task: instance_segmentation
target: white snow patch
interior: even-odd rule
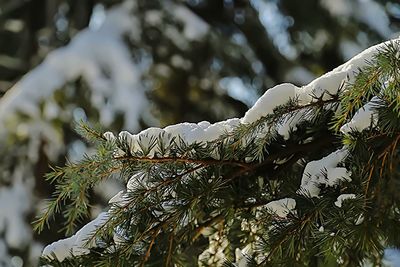
[[[186,7],[182,5],[177,5],[169,3],[171,13],[180,21],[184,24],[184,35],[187,39],[192,40],[196,40],[200,39],[208,33],[209,29],[209,25],[199,17]]]
[[[369,128],[370,126],[374,127],[377,123],[378,117],[377,110],[376,112],[377,103],[376,103],[379,99],[378,97],[374,96],[372,99],[356,112],[352,119],[341,127],[340,130],[343,134],[347,134],[353,131],[361,132],[365,129]]]
[[[290,113],[286,115],[283,119],[283,121],[279,124],[277,129],[279,134],[283,136],[286,141],[290,138],[290,133],[293,131],[297,130],[297,125],[303,121],[312,119],[312,115],[308,110],[304,109],[301,109],[303,110],[296,111],[294,114]]]
[[[14,180],[12,185],[9,187],[0,187],[0,234],[4,236],[5,242],[9,248],[17,249],[23,247],[31,241],[32,235],[30,227],[26,223],[25,218],[30,211],[31,194],[30,192],[32,185],[24,181],[24,175],[21,166],[18,166],[13,176]]]
[[[286,198],[282,199],[270,202],[269,203],[265,205],[266,209],[270,212],[277,215],[278,216],[284,218],[286,218],[289,213],[293,210],[294,210],[296,206],[296,202],[294,199],[290,198]]]
[[[134,192],[140,185],[140,183],[144,182],[145,176],[143,173],[136,173],[138,174],[134,174],[128,181],[127,186],[126,184],[127,190],[127,192]]]
[[[319,185],[334,186],[339,182],[344,180],[351,181],[350,177],[351,173],[342,167],[336,166],[343,161],[347,156],[349,151],[345,148],[341,149],[333,152],[327,156],[322,158],[322,159],[309,162],[304,169],[300,188],[298,191],[299,194],[308,194],[312,197],[318,197],[320,192]]]
[[[112,204],[121,202],[123,200],[124,192],[125,194],[124,190],[121,190],[108,201],[109,204]]]
[[[363,223],[364,222],[364,218],[363,214],[360,214],[356,221],[355,220],[355,225],[359,225]]]
[[[198,260],[198,265],[203,267],[208,266],[222,266],[226,259],[226,256],[224,252],[229,243],[226,237],[225,236],[221,236],[218,231],[210,236],[209,237],[209,244],[208,248],[199,255]]]
[[[321,0],[322,6],[328,10],[332,15],[347,19],[354,18],[360,22],[364,23],[385,38],[389,38],[393,32],[390,28],[390,20],[386,12],[384,7],[379,3],[373,0],[357,0],[353,1],[341,0]]]
[[[296,91],[299,88],[294,85],[289,83],[285,83],[276,86],[267,90],[262,97],[260,97],[251,109],[249,109],[241,120],[242,123],[252,123],[258,120],[262,117],[273,113],[274,109],[279,106],[287,103],[290,99],[294,99],[296,95]]]
[[[81,76],[86,80],[92,91],[92,103],[100,112],[100,122],[105,125],[109,125],[118,111],[129,114],[125,120],[125,127],[134,130],[138,127],[137,117],[145,101],[144,93],[136,88],[141,88],[140,80],[141,70],[132,62],[129,50],[121,37],[125,34],[137,35],[136,21],[131,14],[127,2],[108,10],[102,25],[95,30],[89,28],[78,33],[67,46],[55,50],[49,53],[43,62],[27,74],[0,99],[0,123],[4,123],[9,118],[9,114],[18,111],[28,114],[34,118],[38,117],[40,110],[37,103],[47,98],[56,90],[60,88],[68,82],[76,79]],[[57,110],[52,109],[48,112],[52,118]],[[108,90],[115,87],[114,92]],[[103,74],[108,73],[109,77]]]
[[[334,204],[338,207],[341,208],[342,206],[343,201],[344,201],[348,199],[354,199],[356,198],[355,194],[342,194],[338,196],[337,200]]]
[[[140,151],[144,152],[148,152],[147,157],[155,157],[156,153],[160,153],[159,147],[156,145],[155,138],[160,137],[167,146],[174,137],[180,137],[186,144],[201,143],[205,143],[216,139],[223,134],[227,132],[231,132],[239,123],[239,119],[234,118],[224,121],[211,124],[207,121],[203,121],[198,123],[183,123],[169,126],[163,129],[152,127],[142,131],[140,133],[133,135],[126,131],[120,132],[119,136],[120,140],[126,140],[132,153]],[[112,138],[111,134],[107,134],[107,138]]]
[[[372,56],[382,47],[393,41],[392,40],[369,48],[353,58],[346,63],[340,66],[300,88],[292,84],[288,83],[281,84],[269,89],[258,100],[246,113],[243,118],[239,119],[236,118],[212,124],[208,122],[190,123],[183,123],[169,126],[163,129],[153,128],[140,132],[139,134],[133,135],[128,132],[120,132],[120,138],[127,138],[130,144],[130,148],[132,152],[141,150],[139,144],[146,148],[149,144],[150,138],[162,136],[167,143],[172,137],[181,137],[187,144],[199,143],[203,143],[215,140],[224,133],[228,133],[241,123],[248,124],[255,122],[263,117],[272,114],[277,107],[285,104],[291,100],[296,100],[299,105],[307,105],[313,103],[318,97],[327,100],[331,98],[330,94],[337,94],[339,89],[345,90],[346,82],[352,82],[358,70],[368,63],[365,61],[371,60]],[[311,114],[307,114],[303,111],[298,114],[295,118],[289,119],[283,118],[283,122],[279,125],[277,131],[286,139],[290,138],[289,130],[295,130],[299,122],[303,120],[312,118]],[[154,147],[150,151],[149,156],[153,157],[158,150]],[[333,176],[330,177],[328,186],[333,184]],[[349,179],[348,175],[343,175],[344,179]],[[269,130],[268,126],[264,129],[265,133]],[[141,138],[147,142],[139,142]],[[218,159],[218,154],[214,156]],[[330,109],[330,106],[325,107]]]
[[[249,244],[246,247],[242,249],[236,248],[235,253],[235,266],[240,267],[246,267],[248,266],[247,262],[247,258],[251,253],[252,255],[252,250]]]
[[[383,260],[385,264],[385,266],[392,267],[400,267],[400,249],[396,248],[386,248],[384,252],[384,256]]]
[[[108,141],[115,141],[116,138],[115,137],[113,133],[111,132],[105,132],[103,135],[104,138]]]
[[[78,256],[90,253],[90,248],[95,247],[95,240],[91,240],[90,242],[87,242],[92,236],[94,232],[106,222],[109,216],[108,212],[101,212],[97,218],[87,224],[83,227],[74,235],[68,238],[57,241],[45,247],[43,251],[42,256],[52,259],[56,259],[62,262],[66,258],[73,256]]]

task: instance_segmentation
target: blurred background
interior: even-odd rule
[[[0,266],[36,266],[43,246],[63,237],[59,224],[62,218],[57,216],[51,227],[39,235],[33,232],[30,223],[55,189],[43,177],[50,170],[49,166],[62,166],[68,161],[77,161],[92,148],[73,131],[74,122],[82,120],[100,124],[106,129],[117,133],[123,129],[134,133],[151,126],[163,127],[167,125],[182,122],[217,121],[240,116],[269,88],[279,83],[290,82],[300,86],[341,64],[359,52],[372,45],[398,36],[400,25],[400,5],[398,1],[359,0],[315,0],[301,1],[279,0],[125,0],[0,0]],[[122,189],[121,182],[111,179],[93,190],[91,213],[94,217],[106,206],[109,198]]]

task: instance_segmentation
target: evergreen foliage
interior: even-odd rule
[[[107,138],[83,124],[83,133],[97,144],[97,153],[77,163],[69,163],[66,167],[54,169],[46,178],[56,185],[56,191],[46,210],[34,224],[40,232],[56,213],[63,213],[66,233],[72,233],[77,223],[85,216],[89,202],[88,194],[95,184],[115,176],[127,184],[127,191],[117,201],[112,201],[107,220],[92,233],[86,244],[90,244],[90,253],[66,258],[61,262],[51,258],[43,258],[41,263],[56,266],[198,266],[337,266],[358,266],[368,261],[375,266],[382,264],[383,248],[400,246],[400,194],[399,150],[400,130],[400,108],[399,43],[388,43],[364,68],[359,70],[353,82],[340,88],[337,93],[314,98],[311,103],[301,106],[296,98],[275,109],[273,113],[248,124],[242,123],[213,141],[188,143],[182,138],[167,138],[165,134],[141,136],[138,149],[132,151],[129,139],[122,134],[116,138]],[[335,186],[320,186],[320,197],[315,197],[299,188],[306,163],[316,160],[340,149],[344,145],[349,152],[342,165],[351,173],[351,180],[343,180]],[[347,134],[340,132],[341,127],[350,121],[370,100],[377,119],[370,119],[370,126],[360,131],[353,129]],[[292,132],[287,140],[274,130],[282,122],[299,114],[304,117]],[[295,199],[296,209],[287,209],[287,214],[272,212],[268,205],[276,200]],[[337,197],[347,193],[355,195],[336,205]]]
[[[150,126],[164,126],[181,122],[206,120],[213,122],[232,117],[240,117],[267,88],[284,81],[301,85],[342,63],[359,51],[393,36],[400,28],[399,5],[396,0],[312,0],[308,1],[264,0],[86,0],[79,1],[60,0],[2,0],[0,6],[0,149],[4,156],[0,162],[0,201],[0,244],[0,265],[36,266],[43,245],[64,237],[60,229],[63,215],[55,216],[51,229],[45,229],[38,235],[31,233],[30,222],[44,202],[56,189],[42,178],[49,169],[48,165],[63,166],[67,157],[70,161],[79,158],[89,147],[73,130],[73,121],[85,117],[91,122],[101,122],[109,131],[118,132],[123,129],[135,132]],[[132,22],[122,36],[115,36],[115,31],[106,32],[100,31],[103,19],[107,21],[112,10],[130,2],[136,6],[128,15]],[[91,202],[88,208],[92,214],[106,204],[107,194],[118,183],[114,180],[102,183],[76,201]],[[264,147],[276,136],[272,134],[258,139],[259,144],[250,144],[248,161],[263,161],[267,155]],[[71,44],[81,43],[83,35],[88,49],[76,56],[61,58],[53,55],[66,50],[71,51]],[[280,139],[270,149],[271,153],[280,149],[287,141]],[[103,45],[107,47],[84,64],[80,63]],[[303,138],[299,128],[289,141],[295,143]],[[87,79],[86,73],[99,73],[99,79]],[[120,39],[120,46],[114,47],[109,39]],[[129,85],[125,84],[128,76],[137,80]],[[124,51],[127,55],[117,60],[115,55]],[[79,218],[83,213],[70,213],[71,218]],[[71,220],[67,229],[70,233],[75,223]],[[88,35],[96,34],[98,38],[87,40]],[[48,66],[50,60],[52,66],[43,71],[43,63]],[[134,68],[126,68],[126,62],[134,64]],[[314,124],[313,131],[318,132]]]

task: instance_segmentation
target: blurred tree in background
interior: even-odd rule
[[[301,85],[330,70],[369,46],[392,37],[400,28],[400,5],[395,1],[351,0],[314,0],[310,1],[266,0],[250,0],[124,1],[0,0],[0,150],[3,156],[0,162],[0,266],[33,266],[44,245],[63,236],[53,229],[38,236],[33,234],[29,223],[54,189],[42,178],[49,169],[49,164],[62,165],[67,160],[76,160],[85,152],[91,152],[73,130],[74,121],[85,120],[100,124],[116,132],[125,129],[134,132],[149,126],[163,126],[184,121],[195,122],[205,120],[213,122],[231,117],[241,117],[244,113],[267,88],[285,81]],[[107,183],[93,191],[93,216],[97,215],[107,200],[121,189],[119,185]],[[113,10],[124,9],[123,16]]]

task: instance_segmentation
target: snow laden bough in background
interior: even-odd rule
[[[67,83],[81,77],[87,82],[91,91],[91,102],[100,112],[100,123],[108,125],[113,121],[117,112],[121,112],[130,116],[125,119],[125,127],[134,130],[138,128],[138,119],[131,116],[139,116],[145,100],[140,80],[142,71],[131,59],[129,50],[122,38],[126,35],[133,39],[137,38],[139,32],[135,18],[131,14],[133,6],[132,2],[128,1],[123,4],[112,8],[107,12],[103,22],[97,29],[88,28],[78,33],[67,46],[55,50],[49,53],[43,62],[27,74],[0,99],[0,124],[5,124],[10,114],[17,112],[28,114],[34,118],[40,117],[39,102],[47,98]],[[109,78],[104,74],[108,72]]]
[[[82,77],[90,89],[91,103],[99,112],[100,120],[105,126],[113,122],[117,113],[125,114],[125,127],[132,130],[138,130],[138,119],[141,110],[146,102],[140,79],[143,71],[140,66],[136,65],[131,58],[130,49],[124,41],[124,35],[134,40],[138,35],[137,22],[132,15],[133,1],[128,1],[111,9],[106,12],[104,19],[96,29],[88,28],[75,35],[68,45],[54,50],[47,55],[43,62],[29,72],[0,98],[0,136],[4,143],[8,136],[19,135],[28,137],[27,148],[22,153],[27,156],[28,164],[18,163],[14,170],[9,174],[10,186],[1,186],[0,191],[1,208],[0,221],[0,263],[11,265],[12,257],[7,250],[12,249],[22,249],[32,242],[32,235],[30,227],[25,218],[33,211],[32,203],[36,201],[34,194],[35,180],[31,164],[35,164],[38,160],[41,146],[44,140],[44,152],[50,160],[55,160],[64,151],[65,147],[61,130],[56,128],[51,121],[56,118],[69,121],[69,114],[73,110],[63,110],[51,96],[57,90],[61,89],[68,83]],[[29,248],[30,257],[34,263],[40,254],[42,246],[35,242]],[[29,120],[23,122],[17,117],[19,113],[29,115]],[[72,109],[76,105],[71,105],[66,108]],[[43,102],[43,110],[40,109]]]
[[[299,105],[304,106],[311,104],[318,99],[328,100],[340,90],[346,91],[347,84],[353,82],[358,70],[366,65],[381,48],[385,47],[389,43],[382,43],[366,50],[353,58],[346,63],[318,78],[306,86],[300,87],[287,83],[278,85],[268,90],[241,119],[232,119],[212,124],[207,122],[193,123],[185,123],[169,126],[163,129],[157,128],[151,128],[134,135],[127,132],[121,132],[117,138],[110,131],[104,135],[108,140],[114,140],[118,138],[127,142],[132,153],[140,151],[139,139],[142,146],[146,144],[147,139],[162,137],[166,143],[174,137],[179,137],[189,145],[195,143],[204,144],[208,141],[215,140],[224,134],[231,132],[238,124],[251,124],[266,116],[274,113],[274,109],[295,99]],[[319,185],[334,186],[343,180],[351,181],[351,173],[340,164],[348,157],[348,149],[344,147],[318,160],[309,162],[305,167],[302,180],[297,193],[310,195],[312,197],[320,197]],[[376,117],[368,103],[364,107],[360,108],[351,120],[341,128],[341,132],[345,135],[352,131],[361,131],[373,124]],[[286,198],[273,201],[265,205],[266,209],[277,216],[284,218],[290,213],[295,211],[296,203],[294,199]],[[72,242],[68,239],[55,242],[44,250],[43,256],[52,257],[52,253],[56,251],[60,254],[60,247],[64,250],[69,251],[70,255],[81,255],[87,252],[86,250],[77,250],[75,246],[79,246],[76,241]],[[291,131],[303,120],[308,118],[303,116],[297,116],[293,119],[285,120],[277,125],[275,130],[286,139],[290,138]],[[356,197],[350,194],[341,196],[335,204],[340,207],[343,200]],[[154,157],[158,152],[155,145],[147,155]],[[119,193],[118,198],[123,202],[123,193]],[[262,130],[269,133],[268,125]],[[214,153],[215,159],[219,159],[218,153]],[[69,255],[64,251],[62,255]],[[326,177],[321,175],[326,172]],[[119,151],[119,157],[123,151]],[[81,242],[81,246],[86,245]],[[113,202],[117,201],[113,198]]]

